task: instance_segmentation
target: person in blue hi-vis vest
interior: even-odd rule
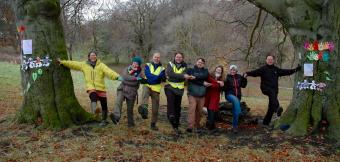
[[[165,69],[162,65],[161,60],[161,54],[159,53],[154,53],[152,59],[151,63],[146,63],[144,71],[145,76],[146,80],[146,84],[144,84],[142,94],[142,100],[141,104],[138,108],[138,111],[144,120],[148,118],[148,105],[149,97],[151,97],[152,103],[152,109],[151,124],[150,126],[152,130],[158,130],[156,123],[158,119],[158,113],[160,97],[161,86],[161,82],[165,81]]]

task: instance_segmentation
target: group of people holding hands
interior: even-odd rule
[[[241,88],[245,88],[247,84],[246,76],[261,77],[261,92],[269,97],[269,102],[268,109],[263,121],[263,125],[269,125],[275,112],[279,117],[282,112],[277,98],[278,92],[278,78],[281,76],[290,75],[300,70],[300,66],[294,69],[281,69],[275,66],[275,57],[271,55],[266,56],[266,64],[258,69],[245,73],[242,75],[238,74],[238,67],[235,65],[231,65],[228,70],[228,74],[224,77],[224,66],[216,66],[214,70],[209,72],[205,65],[206,62],[204,58],[198,58],[194,66],[190,68],[184,60],[184,54],[180,52],[175,52],[173,60],[168,62],[165,67],[161,62],[161,53],[154,53],[150,63],[146,63],[142,71],[142,60],[139,56],[132,57],[132,63],[119,74],[112,70],[99,60],[96,52],[89,52],[87,61],[83,62],[63,60],[58,60],[59,64],[72,69],[82,71],[85,78],[87,92],[91,101],[91,109],[94,114],[99,99],[102,110],[102,120],[100,124],[104,126],[108,124],[107,119],[108,115],[114,124],[118,124],[121,118],[122,112],[122,105],[125,100],[127,107],[127,113],[128,127],[134,127],[135,125],[133,114],[134,105],[138,96],[138,89],[142,83],[142,102],[138,107],[138,111],[143,119],[148,119],[149,99],[151,96],[151,121],[150,128],[153,130],[158,130],[157,124],[162,82],[165,82],[164,89],[167,102],[167,117],[175,133],[180,135],[181,131],[179,130],[181,111],[181,104],[184,93],[185,85],[187,85],[187,92],[189,104],[188,111],[188,125],[186,132],[200,131],[202,127],[200,124],[202,113],[202,108],[206,107],[208,112],[206,126],[208,130],[216,130],[215,122],[217,110],[218,112],[221,93],[224,92],[226,100],[233,104],[233,132],[238,132],[238,120],[241,110]],[[117,94],[113,113],[109,114],[107,104],[106,90],[104,80],[105,77],[114,80],[122,81],[117,89]]]

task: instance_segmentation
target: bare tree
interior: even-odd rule
[[[150,53],[154,47],[154,33],[153,31],[155,27],[154,23],[155,23],[157,19],[159,14],[162,10],[161,4],[167,1],[151,0],[132,0],[124,2],[116,1],[117,6],[116,10],[120,10],[122,17],[115,17],[122,21],[125,21],[129,23],[133,30],[132,30],[134,35],[131,39],[133,43],[137,45],[137,51],[146,59],[148,58]]]
[[[14,47],[14,49],[18,50],[18,48],[16,40],[16,28],[15,21],[14,12],[12,9],[11,4],[9,0],[4,0],[0,2],[0,47],[3,46],[10,46]]]

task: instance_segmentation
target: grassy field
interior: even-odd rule
[[[290,137],[278,130],[271,131],[257,126],[239,126],[242,128],[238,134],[234,134],[228,129],[222,129],[221,134],[217,136],[208,133],[198,134],[184,134],[179,137],[174,136],[170,126],[167,121],[164,95],[162,91],[160,113],[158,126],[160,131],[150,131],[149,126],[150,120],[142,120],[135,110],[136,129],[127,129],[126,113],[123,111],[123,117],[119,125],[111,124],[104,128],[99,127],[95,124],[83,125],[61,130],[41,130],[30,125],[18,124],[13,121],[14,114],[19,110],[23,97],[21,93],[19,65],[0,62],[0,133],[0,161],[339,161],[340,157],[339,145],[333,144],[321,136],[295,137]],[[267,101],[261,93],[258,87],[260,82],[256,79],[250,79],[249,86],[244,90],[245,100],[251,109],[252,115],[263,115],[267,106]],[[89,100],[85,90],[83,77],[81,73],[72,71],[72,75],[75,87],[75,92],[80,104],[89,111]],[[109,107],[112,112],[115,96],[115,90],[119,82],[107,80]],[[280,98],[281,106],[286,108],[292,95],[291,88],[280,88]],[[183,96],[184,120],[187,104],[187,97]],[[186,121],[182,120],[181,130],[184,131]],[[122,67],[112,67],[119,72]],[[226,124],[221,122],[220,126],[224,128]]]

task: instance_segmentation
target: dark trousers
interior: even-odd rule
[[[108,109],[107,102],[107,98],[105,97],[99,97],[95,92],[91,92],[93,93],[90,93],[89,97],[92,103],[93,102],[97,102],[99,100],[101,104],[102,111],[106,111],[107,113]]]
[[[279,107],[279,102],[277,98],[278,97],[278,93],[274,91],[262,91],[264,95],[268,96],[269,100],[268,109],[266,114],[263,120],[263,124],[265,125],[269,125],[271,121],[272,117],[274,113],[275,112],[276,112]]]
[[[208,111],[207,122],[207,128],[211,130],[216,128],[215,124],[215,120],[217,115],[217,112],[215,111],[213,111],[209,109],[206,111]]]
[[[168,119],[171,124],[173,128],[178,128],[180,123],[181,109],[181,105],[182,97],[181,95],[177,95],[172,91],[170,89],[164,88],[167,99],[167,115]]]

